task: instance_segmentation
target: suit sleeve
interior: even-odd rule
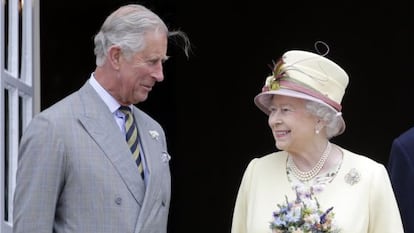
[[[414,208],[414,202],[412,196],[413,191],[414,193],[413,177],[414,179],[414,156],[409,154],[409,150],[402,142],[398,137],[393,142],[387,167],[395,194],[400,210],[401,215],[406,232],[414,232],[414,225],[412,213],[412,209]]]
[[[21,141],[19,151],[17,176],[16,177],[16,186],[14,198],[14,209],[13,213],[14,219],[14,233],[26,233],[30,232],[43,233],[52,233],[55,216],[56,203],[63,183],[64,159],[64,148],[53,122],[43,117],[39,117],[33,119],[24,134]]]

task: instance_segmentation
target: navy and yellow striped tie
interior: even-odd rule
[[[144,177],[144,173],[142,161],[141,159],[139,146],[138,139],[138,132],[136,124],[130,108],[126,106],[122,106],[118,109],[125,114],[125,124],[126,140],[131,151],[133,158],[136,162],[138,167],[138,169],[143,179]]]

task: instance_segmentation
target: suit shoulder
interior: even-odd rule
[[[399,136],[394,140],[400,141],[398,142],[405,145],[410,145],[414,144],[412,142],[414,139],[414,127],[411,128],[404,132]]]
[[[75,109],[73,108],[80,107],[75,105],[73,100],[77,98],[76,93],[72,93],[71,95],[67,96],[38,113],[34,116],[32,120],[36,120],[37,118],[48,119],[52,120],[54,121],[59,119],[57,118],[66,118],[71,116],[73,114],[69,113]]]

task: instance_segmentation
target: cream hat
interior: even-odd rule
[[[341,134],[345,129],[345,123],[342,116],[341,109],[342,109],[341,102],[349,81],[348,75],[340,66],[328,59],[320,55],[309,52],[296,50],[285,52],[276,65],[271,76],[267,77],[266,81],[261,93],[254,98],[255,103],[264,113],[269,114],[269,106],[273,95],[281,95],[305,99],[321,103],[335,111],[340,119],[342,125],[337,135]]]

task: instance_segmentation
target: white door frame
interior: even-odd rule
[[[40,111],[40,37],[39,0],[5,0],[0,6],[0,100],[0,212],[1,223],[0,228],[0,233],[12,233],[13,225],[13,197],[15,186],[17,166],[18,147],[20,138],[22,133],[32,118],[34,114]]]

